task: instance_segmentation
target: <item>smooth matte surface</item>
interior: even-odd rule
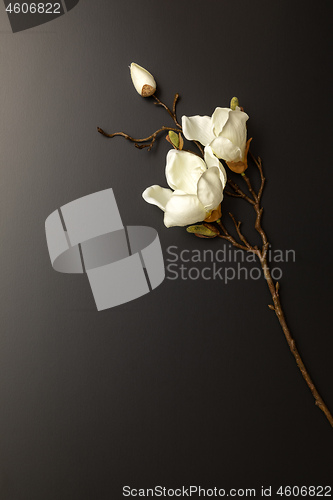
[[[249,116],[248,127],[253,152],[263,158],[266,177],[264,223],[273,249],[295,249],[297,259],[282,264],[281,295],[288,322],[307,365],[327,404],[333,409],[332,360],[332,180],[332,79],[330,70],[331,19],[328,3],[249,0],[183,0],[179,2],[82,0],[70,12],[44,25],[13,35],[3,6],[0,16],[0,141],[1,161],[0,192],[1,277],[0,380],[0,500],[121,500],[123,486],[139,487],[200,485],[204,487],[247,488],[263,486],[331,484],[333,433],[298,372],[273,312],[268,309],[270,298],[264,280],[168,279],[150,294],[110,310],[98,313],[85,276],[55,273],[49,260],[44,231],[45,218],[54,210],[75,199],[112,186],[124,225],[148,225],[158,230],[167,265],[174,259],[169,247],[178,255],[183,250],[221,249],[223,242],[196,239],[180,228],[165,229],[161,210],[145,203],[140,194],[151,184],[166,186],[164,167],[169,144],[162,139],[150,152],[138,150],[122,138],[108,140],[97,133],[96,127],[143,137],[172,122],[166,112],[134,91],[127,66],[133,61],[147,68],[156,78],[159,97],[171,105],[174,93],[180,92],[179,115],[211,114],[217,106],[228,106],[230,97],[237,95]],[[242,220],[248,237],[256,240],[252,215],[241,200],[226,198],[223,211],[225,218],[230,209]],[[201,269],[214,263],[184,263]],[[237,267],[235,263],[219,262],[218,267]],[[256,264],[240,263],[248,270]]]

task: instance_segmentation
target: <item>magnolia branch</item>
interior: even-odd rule
[[[202,238],[212,238],[216,236],[228,241],[234,246],[248,252],[255,253],[259,258],[272,299],[273,303],[268,306],[276,315],[282,329],[291,352],[294,357],[298,367],[315,400],[315,403],[322,411],[333,428],[333,417],[317,390],[309,374],[299,353],[286,321],[280,300],[279,289],[279,282],[275,283],[271,275],[267,258],[269,244],[267,236],[262,226],[263,207],[261,207],[261,200],[265,183],[261,159],[256,157],[249,151],[250,156],[258,169],[261,183],[258,192],[253,188],[250,178],[243,171],[241,175],[246,185],[248,192],[244,192],[242,188],[231,179],[227,181],[231,191],[225,189],[224,193],[232,197],[241,198],[252,206],[255,212],[255,228],[261,238],[262,244],[261,248],[255,245],[251,245],[241,230],[241,221],[236,220],[233,214],[228,213],[233,222],[237,236],[230,234],[219,218],[214,225],[203,222],[202,226],[208,228],[208,235],[197,233],[196,229],[200,226],[193,226],[194,230],[190,231]],[[171,109],[153,93],[154,104],[163,107],[174,122],[175,127],[163,126],[146,138],[136,139],[123,132],[109,134],[99,127],[97,129],[99,133],[108,138],[120,136],[134,143],[135,147],[141,149],[146,148],[150,151],[159,135],[163,132],[174,132],[178,134],[183,133],[183,129],[177,118],[176,110],[179,94],[175,94]],[[198,141],[192,141],[198,148],[204,158],[204,149]],[[173,144],[177,149],[180,147]]]

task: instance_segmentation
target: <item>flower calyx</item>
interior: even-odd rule
[[[211,222],[215,222],[219,219],[221,218],[221,203],[216,209],[212,210],[210,214],[204,219],[204,222],[211,223]]]

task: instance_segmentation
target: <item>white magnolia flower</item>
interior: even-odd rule
[[[223,189],[227,180],[225,169],[213,153],[211,148],[207,147],[205,151],[205,161],[198,156],[190,152],[175,150],[170,150],[167,155],[166,172],[166,176],[167,182],[171,189],[161,187],[157,185],[153,185],[145,190],[142,196],[149,203],[156,205],[165,212],[164,219],[164,223],[167,227],[178,226],[184,226],[205,220],[220,204],[223,198]]]
[[[247,137],[246,122],[249,117],[247,114],[239,109],[233,110],[229,108],[221,108],[217,107],[212,116],[202,116],[182,117],[182,124],[184,136],[189,140],[194,140],[198,141],[205,146],[210,146],[214,154],[219,158],[223,159],[228,162],[244,162],[246,154]]]
[[[130,70],[132,81],[136,90],[140,95],[144,97],[148,97],[154,94],[156,90],[156,83],[154,77],[146,70],[142,67],[135,63],[131,63]]]

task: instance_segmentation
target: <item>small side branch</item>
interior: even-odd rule
[[[239,194],[233,193],[229,191],[225,190],[224,189],[224,194],[228,194],[226,195],[233,197],[241,198],[243,197]]]
[[[135,143],[135,147],[139,149],[147,148],[149,152],[152,148],[157,138],[158,134],[165,131],[172,131],[178,133],[178,134],[183,132],[182,126],[178,121],[176,111],[176,106],[179,99],[179,95],[177,92],[174,97],[173,103],[172,110],[164,103],[154,94],[152,96],[156,103],[153,104],[163,107],[167,112],[172,119],[175,124],[177,128],[164,126],[152,134],[148,137],[140,139],[136,139],[123,132],[119,132],[111,134],[106,133],[104,130],[99,127],[97,127],[98,132],[108,138],[112,138],[116,136],[121,136],[130,141]],[[197,141],[192,141],[198,148],[203,158],[204,156],[204,150],[201,144]]]
[[[173,106],[173,107],[172,111],[174,116],[176,116],[176,106],[179,99],[179,95],[177,92],[174,97]]]
[[[172,110],[164,103],[154,94],[152,97],[156,100],[155,104],[161,106],[166,110],[173,120],[174,122],[181,131],[182,128],[177,119],[176,112],[176,106],[179,96],[179,94],[175,94],[174,100],[173,103],[173,108]]]
[[[241,221],[236,221],[236,220],[233,214],[229,212],[229,215],[232,220],[234,224],[238,235],[241,241],[244,243],[248,250],[249,250],[253,251],[254,249],[248,242],[242,233],[240,229],[241,223]]]
[[[237,195],[245,200],[252,205],[256,204],[255,203],[255,201],[254,201],[242,191],[236,183],[230,179],[228,179],[228,183],[232,188]],[[229,194],[228,192],[227,194]]]
[[[198,141],[193,141],[193,143],[197,146],[200,151],[202,156],[204,157],[204,150],[201,145]]]
[[[260,235],[263,243],[263,248],[262,250],[264,255],[266,255],[268,249],[269,243],[267,237],[267,236],[261,225],[261,220],[263,212],[263,207],[260,207],[258,202],[253,207],[257,215],[255,223],[255,228]]]
[[[220,234],[220,235],[217,236],[228,241],[234,246],[236,247],[247,251],[248,250],[247,247],[236,242],[234,238],[231,236],[230,235],[228,236]]]
[[[164,126],[159,129],[149,136],[145,138],[136,139],[123,132],[119,132],[111,134],[106,133],[104,130],[99,127],[97,127],[98,132],[104,136],[108,138],[112,138],[117,136],[121,136],[130,141],[135,143],[135,147],[142,149],[147,147],[149,152],[150,151],[158,135],[163,132],[170,131],[179,132],[179,130],[172,127],[166,127]]]
[[[176,112],[176,106],[179,99],[179,95],[177,92],[174,97],[173,105],[172,110],[164,103],[154,94],[153,97],[156,101],[155,104],[158,105],[162,106],[168,113],[171,117],[176,125],[179,129],[177,132],[182,132],[183,130],[181,124],[178,122]],[[201,144],[197,141],[193,141],[193,143],[197,146],[200,151],[201,155],[204,156],[204,150]]]
[[[221,221],[219,218],[216,222],[221,230],[223,234],[217,236],[228,241],[234,246],[241,249],[246,251],[250,251],[255,253],[258,254],[258,250],[256,247],[252,247],[247,243],[245,239],[246,238],[240,240],[245,244],[241,244],[237,242],[233,236],[229,234],[229,233]],[[235,224],[237,227],[237,224],[235,220]],[[232,214],[229,215],[233,218]],[[246,243],[244,243],[244,240],[245,240]]]
[[[250,155],[252,159],[256,165],[259,171],[261,180],[261,184],[260,188],[258,192],[258,201],[260,201],[263,191],[265,182],[265,178],[263,173],[262,162],[261,158],[259,156],[258,159],[253,155],[251,151],[249,151]]]

